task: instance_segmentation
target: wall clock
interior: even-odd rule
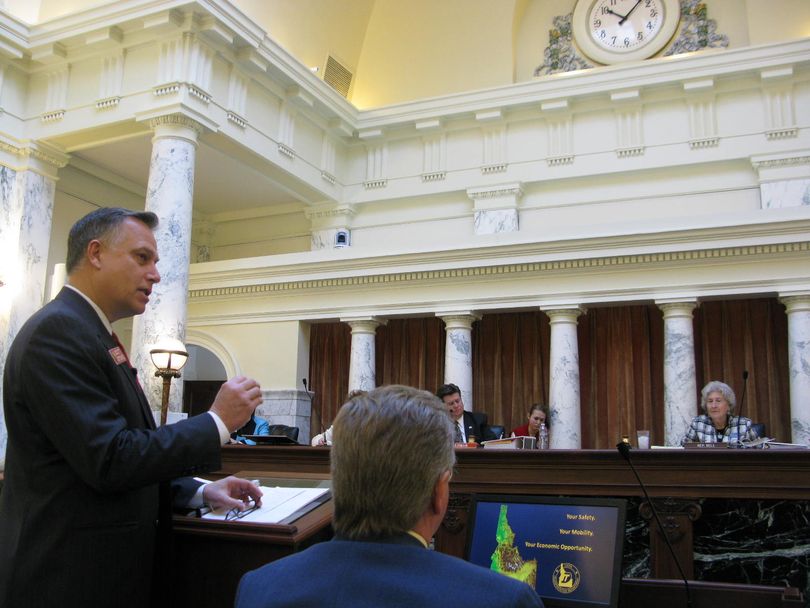
[[[676,30],[680,19],[680,0],[578,0],[574,10],[572,22],[574,39],[580,50],[591,59],[602,64],[611,64],[646,59],[659,51],[669,42]]]

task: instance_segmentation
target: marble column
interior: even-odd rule
[[[792,296],[782,296],[781,301],[785,305],[788,318],[788,349],[789,363],[792,442],[806,445],[810,445],[810,293]]]
[[[550,432],[550,449],[581,449],[581,424],[580,379],[577,332],[577,319],[585,310],[579,306],[542,309],[550,318],[550,384],[549,388]]]
[[[665,445],[678,446],[697,412],[696,370],[694,348],[693,311],[697,304],[695,300],[678,300],[680,301],[656,302],[663,313],[664,327],[664,415]]]
[[[480,320],[481,316],[470,311],[462,311],[450,313],[436,313],[445,323],[446,334],[444,382],[456,384],[460,388],[465,410],[473,411],[472,376],[472,351],[471,334],[473,322]]]
[[[340,319],[351,327],[351,349],[349,379],[349,391],[356,390],[362,390],[369,391],[376,387],[375,331],[377,327],[386,323],[386,321],[372,316],[365,317]]]
[[[160,409],[162,380],[154,376],[155,369],[148,354],[151,348],[163,338],[173,338],[185,343],[185,337],[191,234],[195,159],[197,140],[202,130],[201,125],[181,115],[169,115],[152,119],[149,124],[154,133],[145,210],[153,212],[159,217],[159,225],[155,232],[160,260],[158,266],[162,281],[155,286],[145,313],[133,320],[131,357],[152,408]],[[176,380],[171,385],[169,411],[182,410],[182,383]]]
[[[31,315],[43,305],[48,272],[47,268],[57,170],[67,163],[67,157],[59,152],[33,143],[30,148],[9,150],[4,148],[0,162],[14,165],[18,169],[12,169],[4,164],[0,165],[0,280],[3,284],[0,288],[0,380],[2,376],[9,349],[20,328]],[[0,470],[3,470],[7,439],[2,404],[2,382],[0,382]]]

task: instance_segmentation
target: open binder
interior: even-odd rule
[[[259,476],[255,482],[262,491],[261,506],[244,512],[229,515],[228,510],[209,510],[200,515],[201,519],[234,523],[243,523],[288,525],[331,499],[331,482],[327,479],[308,479]],[[253,476],[238,474],[238,476],[248,478]]]

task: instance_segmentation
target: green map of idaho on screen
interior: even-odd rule
[[[501,505],[496,533],[497,546],[491,557],[491,569],[510,577],[527,583],[534,589],[536,585],[538,565],[536,559],[525,561],[523,560],[514,544],[515,535],[507,520],[507,505]]]

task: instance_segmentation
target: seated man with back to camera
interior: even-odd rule
[[[757,440],[757,434],[752,428],[752,422],[749,418],[733,415],[736,405],[736,397],[729,385],[719,381],[711,381],[702,388],[701,395],[701,408],[705,413],[697,416],[692,420],[689,428],[682,441],[682,445],[690,442],[739,444],[739,442]]]
[[[437,392],[437,397],[440,398],[447,408],[454,426],[454,444],[458,446],[465,446],[469,443],[477,443],[481,441],[482,437],[482,429],[471,412],[465,411],[460,388],[452,382],[441,386]]]
[[[515,608],[543,606],[538,594],[527,584],[447,555],[428,550],[428,543],[438,529],[448,507],[452,470],[454,466],[453,427],[441,402],[428,392],[402,386],[388,386],[375,389],[344,404],[334,421],[334,443],[331,453],[331,467],[335,538],[271,563],[244,576],[237,591],[236,608],[332,606],[426,608],[453,605],[468,608]]]

